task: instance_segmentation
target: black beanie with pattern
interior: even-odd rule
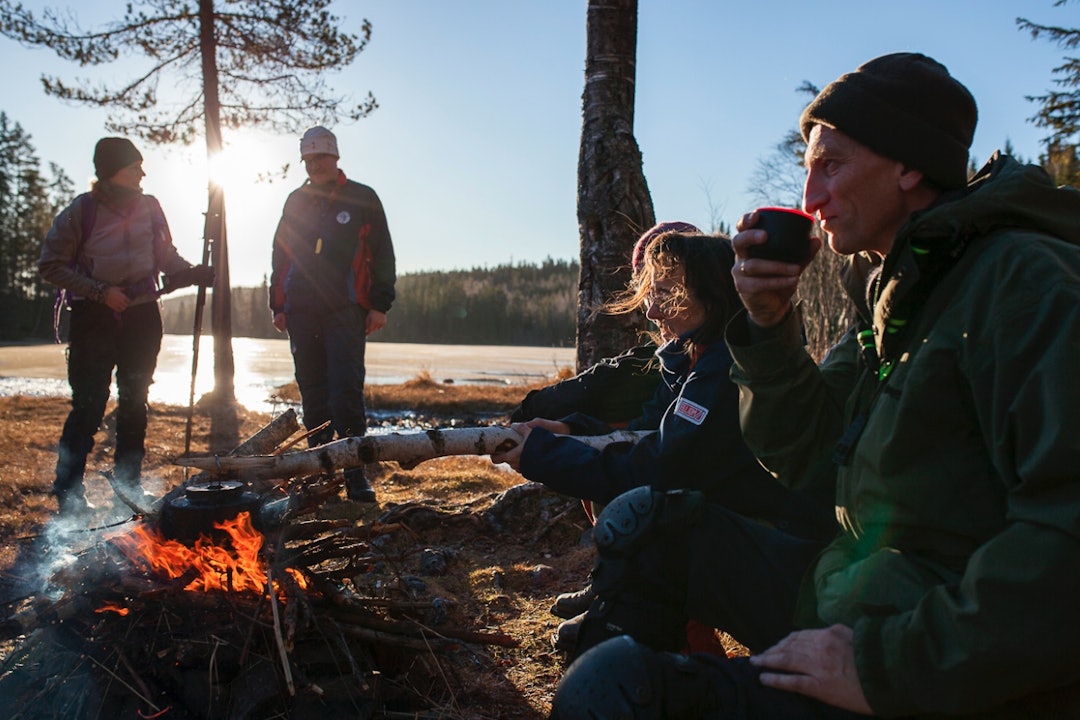
[[[807,140],[814,125],[819,124],[838,130],[879,154],[920,170],[929,181],[945,189],[956,189],[966,185],[969,151],[977,121],[977,104],[968,89],[951,76],[945,66],[929,57],[916,53],[894,53],[871,60],[826,86],[801,114],[800,127],[803,138]]]
[[[131,141],[122,137],[103,137],[96,143],[93,158],[95,174],[99,181],[107,181],[120,170],[134,163],[142,161],[143,157]]]

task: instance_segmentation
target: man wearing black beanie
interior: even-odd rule
[[[830,468],[835,475],[838,536],[819,556],[803,581],[794,624],[803,628],[751,659],[688,658],[657,652],[626,636],[597,644],[570,667],[556,695],[552,717],[848,718],[870,714],[885,717],[1080,717],[1079,623],[1080,511],[1080,385],[1072,378],[1080,343],[1080,191],[1055,186],[1043,170],[997,153],[971,179],[965,173],[977,115],[974,99],[940,62],[914,52],[876,57],[827,86],[804,111],[799,124],[806,143],[804,209],[815,215],[831,250],[850,258],[843,282],[858,311],[858,321],[818,366],[803,347],[800,308],[794,300],[804,267],[750,256],[746,250],[767,240],[752,212],[739,221],[733,274],[746,311],[726,328],[734,381],[740,385],[743,438],[761,462],[782,482],[798,487],[810,469]],[[708,539],[708,517],[695,528],[676,528],[670,532]],[[701,542],[682,543],[706,559],[712,548]],[[699,594],[702,584],[688,578],[686,596]]]

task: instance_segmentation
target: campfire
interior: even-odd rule
[[[0,697],[13,718],[87,718],[456,717],[446,662],[455,655],[474,653],[486,645],[514,646],[516,640],[474,624],[406,571],[416,552],[410,530],[390,514],[364,525],[351,520],[315,519],[314,511],[340,490],[341,476],[331,472],[270,477],[257,473],[237,478],[225,470],[197,475],[147,508],[117,492],[135,511],[132,517],[55,563],[36,588],[9,608],[0,640],[16,643],[0,674]],[[299,428],[287,413],[216,464],[260,455],[267,457]]]
[[[171,579],[194,577],[183,589],[194,592],[261,592],[267,588],[268,580],[265,564],[261,556],[264,538],[253,526],[250,512],[243,511],[234,518],[215,523],[214,528],[219,534],[218,539],[200,535],[190,547],[178,541],[165,538],[159,529],[148,523],[140,523],[130,531],[113,534],[108,538],[132,563],[151,573]],[[292,568],[285,568],[302,590],[308,589],[305,576]],[[280,585],[274,588],[280,597],[282,590]],[[222,536],[227,542],[219,542]]]

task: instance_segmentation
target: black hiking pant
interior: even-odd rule
[[[115,368],[118,397],[114,462],[116,477],[122,483],[132,487],[138,483],[143,459],[147,422],[147,398],[162,340],[162,325],[158,304],[153,301],[132,306],[119,314],[102,304],[82,299],[71,304],[70,335],[67,359],[72,408],[65,422],[59,444],[54,492],[60,499],[71,491],[81,495],[87,457],[94,446],[94,437],[103,419]]]

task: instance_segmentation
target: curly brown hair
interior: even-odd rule
[[[669,312],[679,312],[689,296],[702,304],[707,318],[688,344],[688,351],[693,352],[695,347],[706,345],[721,337],[728,321],[742,306],[731,275],[735,257],[729,236],[697,233],[666,232],[656,237],[646,248],[643,265],[624,291],[605,306],[605,311],[614,314],[624,314],[639,310],[644,307],[656,282],[683,271],[683,282],[674,288],[672,293],[663,300]],[[650,333],[658,343],[661,339],[654,333]]]

